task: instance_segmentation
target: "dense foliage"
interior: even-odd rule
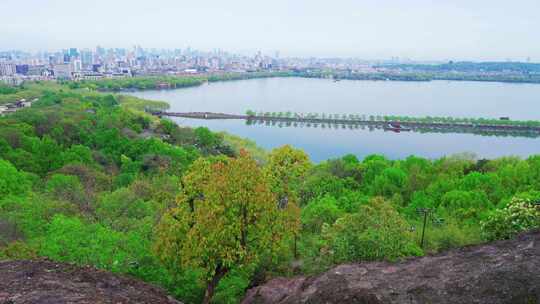
[[[0,105],[10,102],[19,101],[17,100],[25,99],[29,100],[34,98],[40,95],[40,90],[37,90],[35,85],[25,85],[21,87],[8,86],[0,82]]]
[[[100,268],[130,275],[161,286],[186,303],[200,303],[205,297],[215,303],[237,303],[248,287],[275,276],[318,272],[337,263],[365,260],[393,260],[483,241],[510,237],[521,231],[539,227],[538,204],[540,197],[540,154],[526,158],[508,157],[491,160],[477,159],[469,155],[456,155],[433,160],[412,156],[402,160],[391,160],[377,154],[359,160],[353,154],[314,165],[303,151],[286,146],[264,153],[249,141],[247,147],[258,154],[255,158],[240,150],[247,143],[230,135],[214,133],[205,128],[182,128],[170,121],[154,118],[141,111],[146,106],[164,107],[163,103],[45,83],[26,85],[6,94],[32,94],[40,99],[30,107],[0,118],[0,259],[48,257],[53,260],[95,265]],[[424,248],[420,247],[423,218],[420,208],[428,211]]]

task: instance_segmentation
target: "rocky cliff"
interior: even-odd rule
[[[398,263],[377,262],[343,265],[338,266],[322,274],[313,277],[279,278],[272,280],[261,286],[249,290],[242,303],[279,303],[283,304],[302,303],[318,304],[327,303],[383,304],[390,303],[411,304],[444,303],[485,303],[540,304],[540,230],[521,235],[514,239],[458,249],[432,256],[412,259]]]
[[[116,275],[90,267],[79,267],[68,264],[56,263],[44,260],[36,261],[0,261],[0,304],[60,304],[75,303],[79,304],[102,303],[147,303],[182,304],[170,297],[161,289],[134,279]]]

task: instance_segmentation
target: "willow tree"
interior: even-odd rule
[[[271,190],[268,180],[255,161],[243,151],[238,158],[200,159],[194,163],[190,171],[183,179],[182,194],[178,197],[176,206],[163,216],[157,230],[156,251],[164,263],[169,266],[192,268],[201,270],[204,275],[206,290],[203,303],[209,303],[220,280],[234,268],[252,265],[262,258],[273,255],[286,237],[288,222],[292,220],[279,210],[276,196]]]

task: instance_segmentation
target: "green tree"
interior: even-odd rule
[[[346,189],[341,195],[337,197],[337,207],[345,212],[349,213],[353,213],[357,211],[360,205],[368,203],[370,197],[363,193],[359,191],[349,190],[351,189]]]
[[[84,190],[77,176],[68,175],[60,174],[53,174],[48,180],[45,187],[47,193],[51,195],[54,199],[67,201],[77,205],[83,211],[89,211],[89,207],[85,198]]]
[[[407,174],[403,170],[394,167],[390,167],[383,170],[380,175],[376,176],[374,180],[371,188],[371,192],[375,195],[379,195],[387,197],[390,197],[395,194],[400,194],[404,191],[407,184]]]
[[[265,175],[268,177],[273,192],[278,194],[279,199],[297,200],[298,193],[300,185],[311,165],[309,158],[305,152],[299,149],[295,149],[288,145],[272,150],[268,157],[267,163],[263,170]]]
[[[332,225],[326,225],[323,228],[323,237],[326,243],[325,249],[323,251],[334,263],[353,262],[368,260],[379,260],[383,259],[394,260],[401,257],[413,255],[420,255],[422,252],[414,242],[414,238],[407,223],[389,203],[380,198],[374,198],[367,205],[362,205],[356,213],[346,215],[340,218]]]
[[[323,164],[330,173],[340,178],[350,178],[359,184],[362,180],[362,168],[356,156],[349,154],[341,158],[329,160],[324,164]]]
[[[281,214],[288,219],[286,222],[290,224],[287,228],[294,237],[294,247],[293,251],[295,256],[297,255],[297,235],[300,229],[300,222],[299,195],[300,185],[311,165],[309,158],[305,152],[299,149],[295,149],[288,145],[272,150],[268,157],[267,163],[263,170],[264,175],[266,176],[269,182],[271,190],[277,197],[277,204]]]
[[[43,176],[50,171],[60,168],[63,165],[61,156],[62,156],[61,150],[62,151],[61,147],[57,144],[55,140],[48,136],[44,136],[41,140],[37,140],[33,142],[32,149],[33,158],[37,160],[37,161],[40,166],[39,172],[33,172],[39,174]]]
[[[10,162],[0,159],[0,197],[6,196],[11,194],[16,195],[24,195],[29,189],[30,191],[31,181],[25,173],[18,171]]]
[[[391,166],[391,162],[383,156],[379,155],[369,155],[362,161],[362,165],[363,183],[364,187],[368,188],[374,182],[375,178],[381,174],[385,169]]]
[[[62,159],[64,164],[75,163],[79,163],[87,165],[92,165],[94,162],[91,149],[89,147],[82,145],[74,145],[62,153]]]
[[[198,147],[207,153],[211,152],[212,151],[218,147],[222,142],[222,138],[217,134],[211,132],[208,128],[204,127],[200,127],[195,129],[195,133]]]
[[[96,203],[95,213],[100,222],[118,231],[131,231],[136,229],[140,226],[145,224],[152,223],[155,212],[151,202],[143,200],[140,196],[126,188],[120,188],[113,192],[102,195]]]
[[[496,174],[492,173],[483,174],[478,172],[473,172],[468,174],[461,180],[460,187],[462,190],[471,191],[483,191],[488,197],[493,204],[497,204],[504,195],[505,189],[503,189],[500,179]]]
[[[452,190],[442,196],[442,198],[438,208],[441,213],[448,213],[459,218],[464,219],[476,218],[483,212],[493,207],[486,194],[481,191],[472,191]]]
[[[345,213],[338,208],[336,199],[331,196],[325,196],[314,200],[310,202],[307,206],[302,209],[301,216],[302,224],[305,229],[310,232],[315,233],[320,233],[322,227],[324,223],[331,225],[340,217]]]

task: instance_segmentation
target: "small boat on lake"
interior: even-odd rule
[[[395,122],[391,122],[389,123],[382,128],[386,131],[393,131],[398,133],[404,131],[411,131],[411,128],[404,127],[399,123]]]

